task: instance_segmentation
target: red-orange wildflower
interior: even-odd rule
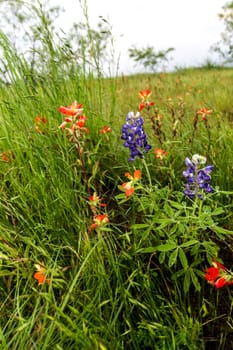
[[[92,209],[99,206],[102,207],[106,207],[106,204],[105,203],[101,203],[101,202],[103,199],[99,197],[96,193],[95,191],[93,195],[88,197],[89,202],[90,206]]]
[[[224,265],[214,260],[213,259],[212,264],[213,266],[208,268],[205,274],[205,278],[209,284],[210,284],[216,287],[217,288],[221,288],[228,285],[232,285],[233,283],[233,276],[227,270]]]
[[[143,90],[139,92],[139,96],[141,99],[142,100],[140,104],[139,105],[139,110],[140,112],[145,108],[149,109],[149,107],[154,106],[155,103],[148,100],[152,93],[151,90],[147,89],[145,90]]]
[[[73,135],[75,130],[80,132],[89,133],[89,129],[85,127],[85,123],[84,119],[79,119],[78,121],[71,126],[71,128],[68,128],[68,132],[69,131],[71,135]]]
[[[90,227],[91,230],[93,230],[100,227],[104,226],[105,224],[109,222],[108,216],[105,214],[99,214],[95,216],[94,215],[93,222]]]
[[[201,116],[201,120],[203,121],[207,120],[208,116],[212,114],[214,112],[206,107],[205,107],[203,108],[198,111],[197,110],[197,114],[200,114]]]
[[[135,170],[134,173],[133,177],[128,171],[127,173],[126,171],[125,176],[129,178],[131,180],[140,180],[141,176],[141,171],[139,170]]]
[[[47,119],[44,117],[38,116],[36,117],[35,118],[35,124],[46,124],[47,123]]]
[[[136,170],[135,169],[133,177],[129,172],[124,173],[126,174],[125,175],[130,181],[124,183],[119,187],[124,191],[125,191],[126,198],[131,197],[129,196],[133,195],[135,188],[134,190],[134,185],[139,179],[140,181],[141,176],[141,172],[140,170]]]
[[[147,102],[143,103],[143,102],[139,104],[139,111],[141,112],[144,108],[148,108],[152,106],[154,106],[155,103],[153,102]]]
[[[217,288],[221,288],[232,283],[233,283],[233,282],[229,283],[228,281],[227,283],[226,276],[225,278],[224,276],[219,278],[215,281],[214,286]]]
[[[35,266],[37,270],[38,271],[34,273],[33,277],[36,281],[37,279],[38,285],[46,284],[44,283],[49,284],[51,283],[51,280],[46,278],[46,269],[40,265],[39,264],[35,264]]]
[[[206,272],[205,274],[205,278],[210,284],[214,284],[215,280],[220,276],[220,269],[219,269],[215,267],[209,267]]]
[[[154,152],[155,153],[155,157],[161,160],[162,161],[168,154],[168,152],[160,148],[156,148]]]
[[[35,118],[35,129],[38,133],[45,134],[45,124],[47,124],[47,119],[44,117],[38,116],[36,117]]]
[[[126,198],[131,197],[129,196],[133,195],[134,191],[134,187],[132,186],[131,182],[126,182],[122,184],[121,187],[125,192]]]
[[[83,104],[78,104],[77,101],[74,101],[70,106],[66,107],[63,106],[59,107],[58,111],[65,115],[70,116],[80,115],[82,113],[83,109]]]
[[[2,157],[2,161],[9,163],[10,162],[13,160],[13,155],[10,149],[7,151],[2,152],[1,157]]]
[[[143,100],[144,100],[150,97],[152,93],[151,90],[147,89],[139,91],[139,97]]]
[[[99,131],[100,134],[103,134],[111,132],[113,130],[111,128],[105,125],[105,126],[102,127]]]
[[[216,268],[220,270],[226,270],[226,268],[223,264],[219,262],[214,260],[213,258],[212,260],[212,265]]]
[[[87,119],[85,115],[82,115],[81,117],[80,115],[76,123],[74,124],[79,128],[83,128],[85,124],[86,120]]]
[[[75,131],[76,133],[76,137],[77,135],[78,137],[77,132],[80,134],[84,132],[85,133],[89,133],[89,129],[85,127],[85,123],[87,118],[85,115],[79,115],[77,114],[72,117],[66,117],[62,123],[58,128],[65,129],[69,132],[70,135],[74,135]],[[71,123],[71,127],[67,128],[66,127],[68,123]]]

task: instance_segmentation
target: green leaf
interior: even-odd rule
[[[217,244],[212,241],[204,241],[203,243],[202,241],[202,246],[204,247],[207,254],[211,256],[217,256],[218,249],[219,249]]]
[[[184,291],[186,294],[189,290],[190,286],[190,272],[188,269],[185,274],[184,281],[184,287],[183,285],[184,289]]]
[[[185,270],[187,270],[189,265],[188,262],[187,258],[182,248],[179,248],[179,258],[182,265]]]
[[[157,223],[162,225],[164,224],[168,225],[173,223],[175,222],[173,218],[164,217],[164,215],[163,215],[162,219],[160,214],[160,217],[155,217],[153,221],[153,223]]]
[[[211,228],[214,232],[222,234],[227,234],[232,235],[233,233],[233,231],[229,230],[216,226],[213,227],[213,225]]]
[[[196,291],[200,291],[201,287],[197,277],[193,269],[191,268],[190,267],[190,272],[192,283],[194,284]]]
[[[225,212],[223,208],[217,208],[212,212],[212,216],[214,216],[222,214]]]
[[[150,227],[150,225],[148,224],[133,224],[131,227],[131,229],[139,230],[140,229],[144,229]]]
[[[168,262],[168,266],[171,267],[176,263],[177,259],[178,252],[179,248],[177,248],[170,254]]]
[[[164,210],[167,215],[171,218],[173,218],[174,214],[174,212],[170,206],[166,203],[164,207]]]
[[[157,247],[149,247],[145,248],[142,248],[138,250],[137,249],[137,253],[154,253],[155,252]]]
[[[188,247],[195,244],[199,243],[199,241],[197,240],[190,240],[188,241],[183,243],[179,246],[183,248]]]
[[[184,208],[183,204],[181,204],[177,202],[171,201],[170,199],[169,204],[170,202],[171,206],[177,209],[184,209]]]
[[[157,246],[156,249],[157,251],[164,252],[170,251],[176,248],[177,246],[178,245],[174,242],[169,242],[171,243],[167,243],[162,245]]]
[[[165,256],[165,252],[161,252],[159,255],[159,263],[162,264],[164,263],[166,255]]]

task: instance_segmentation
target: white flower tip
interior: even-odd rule
[[[206,162],[206,157],[196,154],[192,156],[192,162],[195,164],[205,164]]]

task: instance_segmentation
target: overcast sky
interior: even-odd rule
[[[87,0],[89,18],[91,26],[95,26],[101,16],[107,19],[112,26],[112,30],[115,40],[115,47],[117,52],[120,53],[120,73],[133,73],[135,69],[133,60],[128,58],[128,49],[134,45],[140,48],[148,46],[152,46],[157,50],[164,50],[170,47],[174,47],[175,51],[170,54],[173,58],[172,63],[172,67],[186,67],[192,65],[199,65],[205,62],[212,55],[209,51],[210,47],[220,39],[220,34],[223,29],[223,23],[219,20],[218,15],[227,1],[225,0]],[[83,12],[81,9],[79,0],[51,0],[52,4],[61,5],[65,10],[60,19],[59,26],[66,30],[75,22],[83,21]]]

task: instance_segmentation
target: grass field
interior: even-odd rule
[[[30,74],[27,64],[12,48],[4,45],[10,83],[0,83],[0,150],[1,154],[0,258],[0,349],[7,350],[56,349],[105,350],[142,349],[146,350],[205,349],[229,350],[233,348],[232,289],[233,247],[232,243],[233,225],[232,201],[233,187],[232,177],[233,121],[233,70],[220,68],[179,70],[173,73],[147,74],[109,78],[68,70],[51,61],[47,74],[36,78]],[[140,102],[146,137],[151,149],[129,162],[130,153],[122,138],[122,129],[128,113],[139,111]],[[199,156],[198,162],[192,161],[193,154],[206,157],[206,164]],[[195,195],[185,183],[195,187]],[[219,275],[207,277],[207,272]]]

